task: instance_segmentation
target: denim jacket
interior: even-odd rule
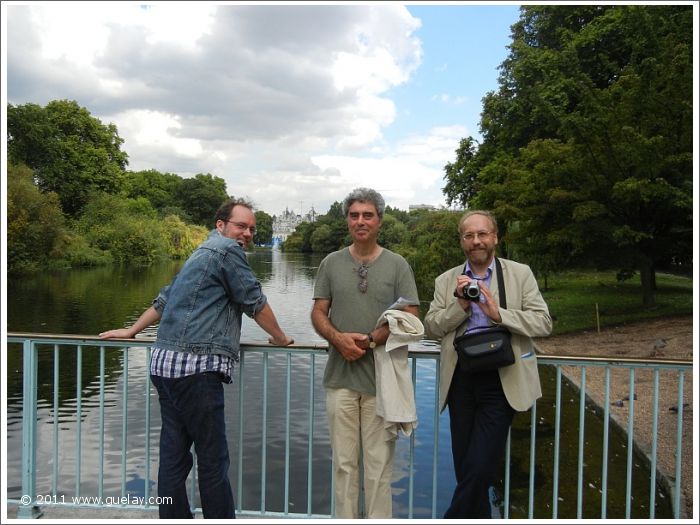
[[[156,346],[161,349],[198,354],[222,354],[238,359],[243,312],[252,318],[263,308],[267,300],[246,259],[244,250],[233,240],[221,235],[217,230],[213,230],[205,242],[199,245],[170,284],[162,288],[152,305],[161,315],[157,336]]]

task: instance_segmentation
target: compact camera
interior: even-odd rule
[[[469,281],[469,284],[463,288],[463,298],[467,300],[474,301],[479,301],[480,296],[481,292],[477,280]]]

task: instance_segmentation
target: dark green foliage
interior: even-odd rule
[[[176,215],[186,222],[193,222],[208,228],[213,228],[215,212],[222,203],[228,199],[225,182],[222,178],[213,176],[209,174],[198,174],[191,178],[183,178],[178,175],[170,173],[162,173],[152,169],[135,172],[127,172],[124,176],[122,187],[122,194],[130,198],[146,198],[162,217],[169,215]]]
[[[90,191],[102,191],[115,194],[119,189],[122,175],[129,158],[120,148],[123,141],[119,136],[115,124],[104,125],[75,101],[55,100],[43,107],[31,103],[17,106],[8,103],[7,115],[8,137],[8,156],[11,161],[24,163],[32,169],[39,189],[44,192],[55,192],[59,196],[64,213],[73,217],[78,216],[86,203]]]
[[[120,150],[122,141],[114,124],[104,125],[74,101],[58,100],[41,107],[32,103],[18,106],[8,105],[8,215],[8,269],[10,273],[32,272],[48,267],[86,266],[122,262],[144,265],[163,258],[185,258],[206,238],[207,228],[212,228],[215,210],[228,198],[224,179],[201,173],[189,180],[177,175],[150,170],[124,173],[128,155]],[[189,225],[184,222],[197,222],[207,227]]]
[[[161,221],[154,218],[155,211],[145,198],[140,202],[103,193],[92,195],[77,225],[78,231],[82,233],[92,246],[111,253],[115,261],[145,265],[167,256],[168,250],[165,234]]]
[[[272,227],[273,219],[270,215],[263,211],[259,210],[255,212],[256,222],[256,232],[253,240],[255,245],[266,245],[271,243],[272,239]]]
[[[475,153],[469,140],[461,142],[456,165],[447,165],[445,193],[449,202],[494,210],[503,224],[502,238],[508,249],[545,276],[555,269],[584,265],[601,268],[634,269],[640,272],[644,304],[653,305],[654,272],[674,261],[688,263],[692,258],[692,6],[597,6],[549,5],[522,7],[520,20],[513,26],[509,57],[502,63],[498,90],[485,95],[481,124],[484,141]]]
[[[57,195],[52,192],[41,193],[33,182],[33,174],[31,169],[24,165],[9,164],[7,186],[8,195],[7,210],[7,272],[12,274],[36,271],[46,266],[52,256],[54,249],[65,233],[63,216]]]
[[[454,163],[448,162],[444,168],[447,183],[443,191],[447,198],[447,205],[458,204],[463,207],[473,198],[477,190],[476,182],[478,173],[477,165],[473,162],[477,147],[475,141],[471,136],[461,140],[458,148],[456,151],[457,157]]]
[[[161,173],[156,170],[152,169],[135,172],[129,171],[124,174],[122,185],[122,193],[127,197],[132,198],[143,197],[147,198],[155,209],[162,210],[179,206],[176,196],[180,193],[180,188],[183,181],[182,177],[171,173]]]
[[[302,222],[282,245],[283,251],[311,253],[329,253],[350,244],[346,220],[342,213],[342,204],[336,201],[331,206],[326,214],[319,216],[314,223]]]
[[[392,213],[386,212],[384,216],[379,234],[378,242],[382,246],[392,250],[404,241],[408,232],[407,226],[393,215],[393,209]],[[406,220],[408,220],[408,215],[406,215]]]
[[[333,231],[330,225],[321,223],[313,229],[313,232],[310,236],[311,251],[315,253],[329,253],[336,250],[338,247],[338,239],[333,236]]]
[[[421,300],[428,301],[432,300],[434,289],[434,281],[437,276],[451,268],[464,262],[465,257],[460,245],[458,233],[458,224],[463,212],[449,211],[427,211],[411,212],[411,220],[408,231],[401,244],[394,246],[394,250],[404,256],[413,270]]]
[[[198,174],[193,178],[184,178],[177,189],[176,199],[181,208],[185,210],[195,223],[209,228],[213,228],[215,215],[217,210],[228,198],[225,181],[221,178],[207,174]]]
[[[309,253],[312,253],[311,237],[316,227],[316,223],[301,222],[295,230],[283,243],[281,247],[282,251]]]

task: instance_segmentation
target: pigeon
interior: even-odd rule
[[[653,358],[654,357],[663,356],[662,350],[667,344],[665,339],[659,338],[654,342],[652,351],[650,352],[649,356]]]

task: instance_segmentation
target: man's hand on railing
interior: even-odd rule
[[[285,335],[283,340],[279,340],[272,337],[269,338],[268,341],[271,344],[277,346],[286,346],[290,345],[294,343],[294,339]]]
[[[155,307],[151,306],[143,312],[134,324],[127,328],[117,329],[106,331],[99,334],[98,335],[100,339],[106,339],[121,338],[132,339],[139,333],[146,328],[156,323],[161,318],[161,314]]]
[[[100,339],[129,339],[133,338],[135,334],[133,334],[131,329],[126,328],[120,329],[115,329],[103,332],[98,335]]]

